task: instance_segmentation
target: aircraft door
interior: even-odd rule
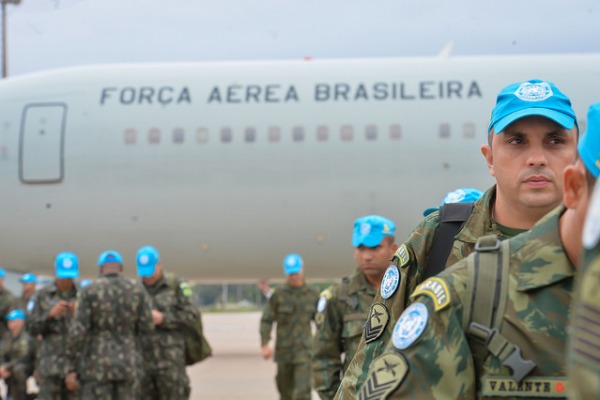
[[[23,111],[20,138],[20,163],[19,168],[20,180],[24,183],[57,183],[62,181],[64,177],[63,152],[64,146],[64,133],[66,121],[66,104],[59,103],[28,104]]]

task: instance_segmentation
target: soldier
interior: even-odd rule
[[[600,185],[596,184],[592,200],[588,212],[585,224],[583,240],[586,251],[579,276],[571,322],[568,353],[569,369],[568,367],[569,397],[577,400],[596,399],[600,398],[600,339],[598,335],[600,331],[600,300],[598,288],[600,283]],[[600,137],[600,103],[596,103],[590,107],[587,120],[588,126],[588,134],[594,130],[595,137]],[[600,155],[591,153],[590,158],[596,158]]]
[[[164,273],[163,268],[158,251],[149,245],[139,249],[137,253],[137,271],[142,280],[144,286],[151,299],[152,309],[152,316],[155,327],[155,331],[146,338],[143,351],[144,359],[144,373],[142,383],[142,399],[171,400],[181,400],[188,399],[191,391],[189,379],[186,373],[184,336],[182,330],[186,325],[193,328],[195,322],[199,317],[199,312],[196,306],[191,302],[192,291],[188,282],[172,274]]]
[[[310,400],[311,395],[310,378],[311,341],[312,336],[310,323],[315,314],[318,296],[318,291],[305,284],[302,258],[296,254],[290,254],[285,257],[283,265],[287,283],[275,289],[264,309],[260,324],[261,346],[263,358],[267,360],[272,357],[273,352],[269,344],[273,322],[277,323],[275,358],[277,366],[276,384],[282,400]]]
[[[78,393],[67,389],[65,383],[65,366],[64,359],[69,327],[75,311],[75,303],[77,291],[74,281],[79,275],[79,261],[75,254],[68,252],[64,252],[57,255],[55,262],[55,268],[56,278],[54,282],[39,290],[36,296],[35,305],[30,315],[28,327],[31,335],[40,337],[39,348],[39,361],[36,368],[40,383],[38,399],[43,400],[73,400],[78,398]]]
[[[24,328],[26,316],[22,310],[17,309],[11,311],[6,317],[9,332],[5,334],[0,350],[0,377],[5,380],[7,387],[7,391],[12,400],[23,400],[27,399],[26,386],[27,378],[33,373],[34,353],[34,341]]]
[[[392,339],[381,356],[371,366],[367,378],[359,393],[359,399],[411,399],[515,397],[566,397],[566,340],[574,280],[582,249],[582,228],[593,186],[599,174],[600,131],[589,130],[583,135],[578,147],[580,157],[575,164],[567,166],[563,174],[563,204],[544,217],[530,230],[500,244],[495,236],[486,236],[478,241],[477,251],[447,270],[419,285],[410,297],[414,301],[403,313],[393,328]]]
[[[2,338],[7,331],[7,324],[6,317],[13,306],[15,300],[13,294],[9,290],[4,287],[4,281],[6,274],[4,269],[0,268],[0,338]]]
[[[147,295],[141,286],[137,282],[122,276],[123,267],[121,255],[114,251],[106,251],[99,256],[100,277],[93,282],[79,290],[75,315],[69,330],[69,335],[65,359],[66,383],[68,390],[75,390],[81,381],[82,400],[133,400],[137,398],[139,384],[136,370],[139,357],[138,342],[153,331],[152,316]]]
[[[352,276],[343,279],[322,292],[318,303],[316,319],[317,327],[313,340],[312,381],[313,387],[318,393],[321,399],[332,399],[336,392],[342,376],[358,345],[369,308],[379,287],[390,260],[398,247],[394,240],[395,226],[392,221],[377,215],[369,215],[355,220],[352,242],[357,268]]]
[[[37,280],[37,276],[32,273],[26,273],[21,276],[19,280],[22,285],[22,293],[20,297],[16,298],[13,305],[13,309],[17,309],[24,310],[28,314],[32,311],[35,303],[34,293],[36,288]]]
[[[385,293],[377,292],[370,314],[384,306],[390,317],[385,328],[375,332],[366,329],[356,354],[344,376],[336,399],[356,399],[358,387],[362,386],[370,365],[390,340],[394,324],[402,313],[414,288],[428,275],[430,268],[442,269],[455,263],[474,251],[476,242],[479,237],[489,234],[497,235],[501,239],[506,239],[531,228],[540,218],[560,204],[562,200],[562,174],[565,167],[574,163],[577,156],[577,144],[578,128],[570,100],[553,83],[539,80],[530,80],[509,85],[500,91],[492,114],[488,131],[488,143],[481,146],[481,151],[496,182],[476,203],[460,231],[447,243],[433,245],[436,233],[441,227],[439,212],[432,212],[416,227],[395,254],[390,271],[390,276],[399,275],[398,281],[391,280],[387,283],[390,289]],[[429,264],[430,256],[439,250],[438,246],[448,246],[447,259]]]

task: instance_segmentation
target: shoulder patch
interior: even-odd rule
[[[374,303],[370,308],[369,314],[366,322],[364,328],[365,342],[369,343],[379,338],[384,331],[388,323],[390,318],[388,309],[384,304],[380,303]]]
[[[358,395],[358,399],[363,400],[385,399],[390,394],[396,390],[403,381],[409,370],[409,365],[403,355],[394,353],[386,353],[374,360],[370,367],[369,374]]]
[[[187,282],[181,282],[179,286],[181,290],[184,297],[191,297],[193,293],[192,289],[189,283]]]
[[[410,254],[406,246],[407,245],[403,243],[397,250],[395,254],[395,257],[397,257],[399,262],[399,265],[401,268],[406,266],[409,263],[410,259]]]
[[[410,296],[411,299],[421,295],[425,295],[431,298],[434,303],[434,310],[437,312],[447,307],[450,303],[450,294],[446,282],[440,278],[435,277],[427,280],[418,286]]]
[[[35,306],[35,299],[33,296],[28,302],[26,306],[27,312],[27,313],[31,313],[33,310]]]
[[[317,311],[318,313],[322,313],[325,309],[327,304],[327,297],[323,295],[321,295],[317,304]]]
[[[324,289],[320,294],[320,296],[325,298],[327,300],[331,299],[333,295],[330,289],[328,288],[326,289]]]
[[[400,279],[400,274],[398,268],[393,264],[388,267],[385,273],[383,278],[381,284],[380,292],[383,299],[387,299],[391,297],[395,292],[398,287]]]
[[[427,326],[428,318],[428,311],[426,306],[421,303],[413,303],[401,315],[394,328],[392,335],[392,343],[397,349],[404,350],[413,344],[422,334]]]

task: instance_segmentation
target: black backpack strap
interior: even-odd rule
[[[439,210],[440,218],[440,223],[434,237],[423,278],[425,280],[442,272],[446,265],[448,257],[452,249],[455,237],[464,225],[471,214],[474,207],[474,203],[471,202],[467,203],[448,203],[441,206]]]

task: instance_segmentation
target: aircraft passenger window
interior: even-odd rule
[[[439,137],[442,138],[449,138],[450,136],[451,131],[450,130],[450,125],[446,123],[442,123],[439,127]]]
[[[245,129],[244,136],[245,142],[251,143],[255,142],[256,138],[256,129],[253,127],[248,127]]]
[[[268,128],[268,138],[269,142],[279,142],[281,138],[281,131],[280,127],[277,127],[273,126]]]
[[[389,128],[389,132],[390,140],[400,140],[402,136],[402,132],[401,125],[397,124],[391,124]]]
[[[323,142],[328,140],[329,136],[329,127],[324,125],[321,125],[317,127],[316,132],[317,140]]]
[[[353,126],[349,125],[343,125],[340,130],[341,139],[344,141],[351,141],[353,138]]]
[[[373,141],[377,139],[377,127],[374,125],[367,125],[365,128],[365,136],[368,141]]]
[[[160,135],[161,137],[160,130],[157,128],[151,128],[148,132],[148,142],[151,144],[159,144],[160,142]]]
[[[126,145],[132,145],[136,144],[137,138],[137,132],[134,128],[130,128],[125,130],[124,135],[124,140]]]
[[[295,126],[297,127],[293,127],[292,132],[292,137],[294,142],[300,142],[304,140],[304,127],[300,126]]]
[[[207,143],[209,138],[209,132],[207,128],[201,127],[196,130],[196,141],[199,143]]]
[[[474,123],[465,123],[463,127],[463,137],[469,139],[475,138],[476,134],[476,130],[475,125]]]
[[[183,128],[174,128],[172,133],[172,137],[173,143],[180,144],[184,142],[184,132]]]
[[[225,143],[228,143],[232,141],[232,135],[233,137],[232,129],[229,127],[225,127],[221,129],[221,141]]]

